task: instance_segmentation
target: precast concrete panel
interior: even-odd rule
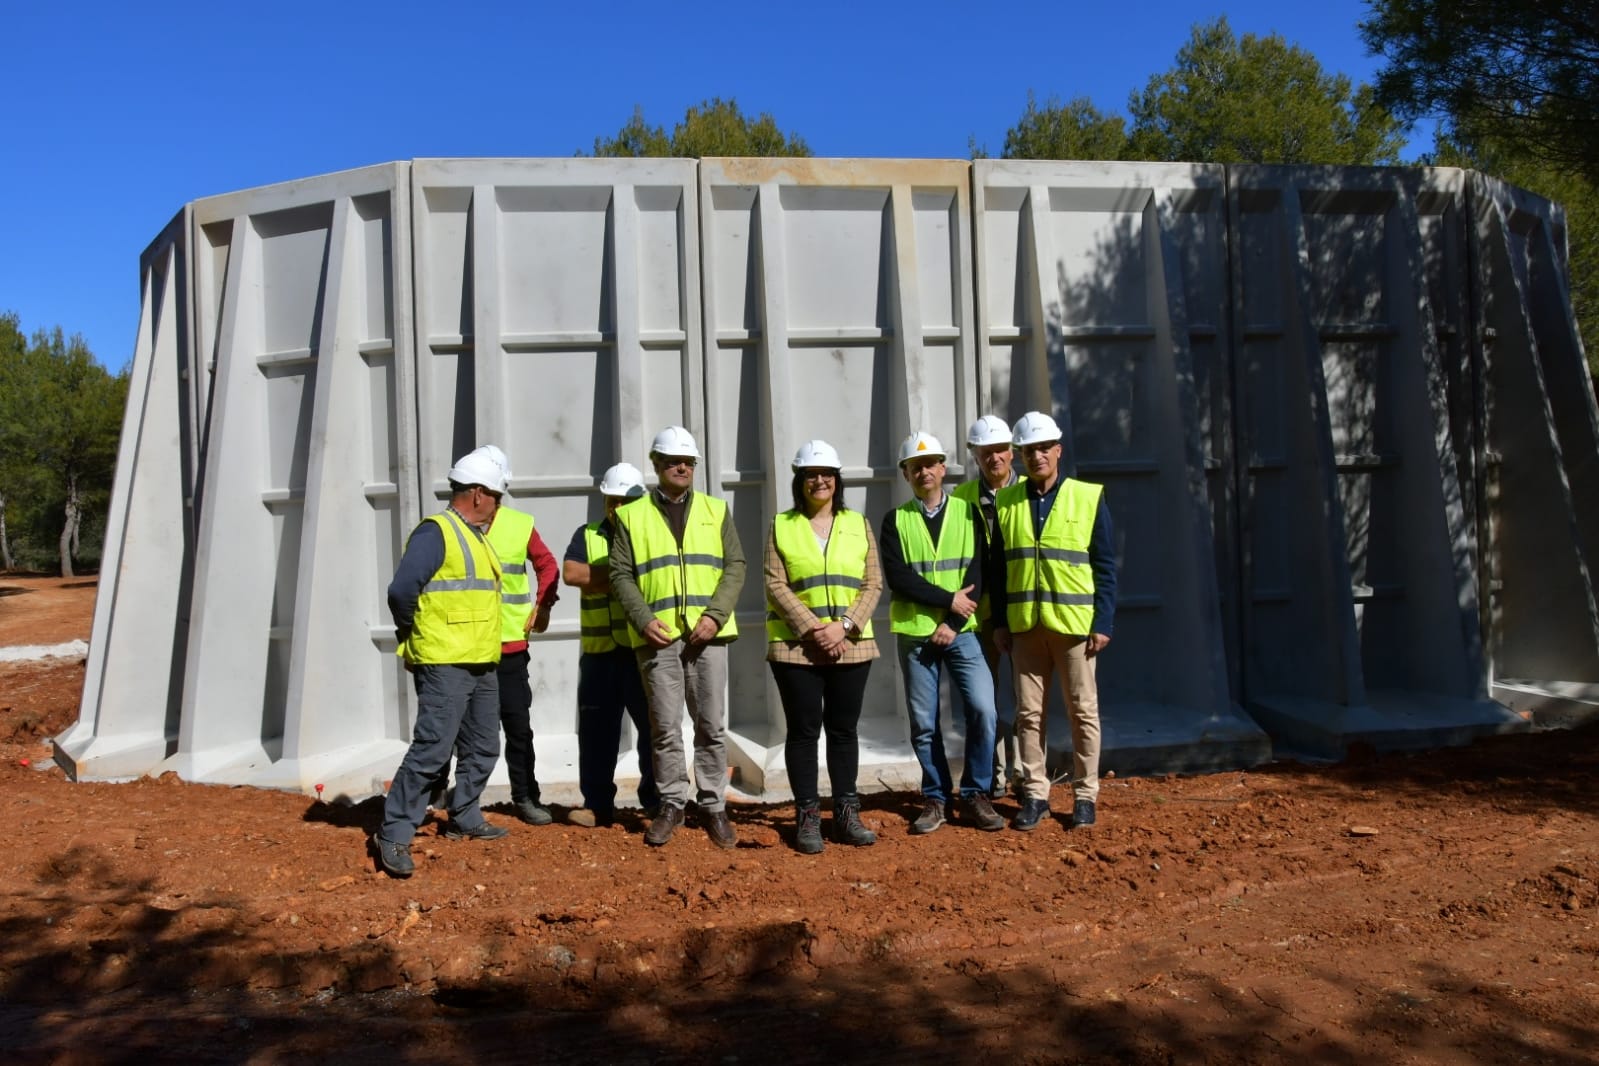
[[[55,740],[56,760],[75,778],[111,778],[143,774],[170,754],[178,726],[186,615],[185,604],[193,562],[194,403],[195,395],[188,286],[191,210],[185,206],[141,257],[141,313],[129,376],[129,389],[121,433],[78,722]]]
[[[897,471],[897,445],[914,430],[929,430],[950,448],[951,488],[959,476],[965,426],[977,415],[971,303],[972,262],[967,164],[959,161],[704,159],[699,166],[704,241],[706,381],[711,490],[728,497],[751,566],[738,610],[741,635],[730,668],[730,729],[739,784],[773,797],[787,794],[783,711],[764,662],[766,602],[760,562],[773,517],[792,505],[790,463],[800,443],[824,438],[840,452],[848,506],[863,512],[875,532],[886,512],[910,496]],[[882,781],[913,788],[920,774],[908,747],[908,725],[896,669],[886,589],[873,623],[883,658],[873,668],[860,729],[863,786]]]
[[[1482,276],[1483,389],[1480,422],[1486,439],[1483,538],[1492,547],[1488,567],[1495,698],[1542,721],[1558,722],[1573,714],[1591,716],[1599,707],[1599,611],[1596,607],[1595,573],[1599,552],[1599,416],[1581,342],[1569,305],[1562,215],[1547,202],[1480,175],[1473,175],[1475,258]]]
[[[1012,422],[1031,408],[1053,414],[1064,430],[1062,472],[1103,486],[1117,534],[1119,571],[1114,641],[1098,665],[1105,767],[1237,765],[1268,756],[1267,738],[1236,705],[1228,663],[1236,658],[1234,573],[1230,558],[1234,520],[1227,348],[1226,209],[1224,171],[1218,166],[977,161],[973,174],[980,318],[979,367],[986,407]],[[1070,748],[1063,714],[1055,714],[1051,749]]]
[[[1486,668],[1478,633],[1477,568],[1451,431],[1448,391],[1431,303],[1415,184],[1405,172],[1377,169],[1232,167],[1228,175],[1234,207],[1235,293],[1243,341],[1238,368],[1245,598],[1245,692],[1249,708],[1276,737],[1324,753],[1338,753],[1353,739],[1422,746],[1464,731],[1516,728],[1522,722],[1486,700]]]
[[[655,430],[677,423],[694,431],[708,460],[706,478],[719,451],[704,422],[695,165],[691,160],[416,160],[412,166],[419,349],[418,381],[421,499],[434,511],[449,497],[446,473],[454,458],[485,442],[504,448],[513,472],[506,504],[533,514],[539,534],[558,560],[578,527],[604,516],[597,485],[605,468],[625,459],[655,479],[646,453]],[[576,694],[580,628],[576,590],[563,588],[549,628],[529,642],[534,727],[542,794],[557,801],[581,802],[576,792]],[[503,766],[492,781],[496,791],[505,783]]]

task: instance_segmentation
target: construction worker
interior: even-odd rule
[[[581,526],[574,534],[563,559],[563,581],[580,590],[581,648],[578,687],[578,778],[584,806],[568,812],[567,821],[583,827],[610,826],[614,820],[616,763],[624,713],[632,719],[638,735],[637,752],[639,771],[638,798],[648,817],[656,814],[659,798],[654,781],[648,706],[626,617],[610,583],[610,544],[615,526],[615,512],[623,503],[645,495],[643,475],[631,464],[622,462],[607,469],[599,482],[606,513],[600,521]]]
[[[812,855],[823,851],[817,746],[823,732],[833,808],[832,831],[836,841],[856,846],[871,846],[877,836],[861,822],[858,793],[858,725],[871,664],[879,656],[870,621],[883,587],[875,540],[863,515],[844,506],[841,464],[837,451],[825,441],[811,439],[800,446],[791,464],[793,507],[775,516],[766,542],[764,567],[767,604],[767,660],[781,699],[786,726],[785,761],[796,805],[796,849]]]
[[[398,641],[398,652],[412,673],[419,702],[412,742],[394,776],[385,801],[383,823],[367,842],[381,868],[392,877],[407,878],[415,871],[409,845],[426,812],[429,785],[441,774],[453,750],[459,762],[444,835],[452,839],[492,840],[506,835],[506,829],[486,822],[479,807],[482,791],[499,757],[497,668],[501,653],[500,630],[501,569],[484,535],[508,485],[503,465],[480,448],[458,460],[448,473],[451,497],[447,510],[424,519],[411,534],[387,594]]]
[[[532,692],[529,680],[528,634],[546,632],[551,609],[558,598],[556,561],[536,529],[534,516],[501,503],[486,534],[502,569],[501,654],[498,670],[500,724],[505,734],[505,755],[513,805],[518,819],[535,826],[548,825],[553,819],[548,809],[541,804],[531,721]],[[479,449],[501,464],[508,485],[512,474],[503,451],[490,444]],[[530,563],[537,577],[536,594],[527,572]]]
[[[1013,657],[1017,688],[1017,735],[1024,776],[1024,799],[1011,827],[1026,832],[1036,828],[1050,809],[1047,769],[1047,697],[1053,673],[1059,672],[1072,733],[1074,802],[1071,825],[1078,828],[1096,823],[1100,737],[1095,658],[1110,643],[1114,619],[1116,567],[1112,525],[1101,486],[1061,476],[1061,429],[1050,415],[1034,411],[1023,416],[1013,429],[1013,445],[1021,450],[1027,481],[1002,490],[997,496],[998,539],[993,552],[1005,565],[1005,620],[995,631],[995,644]]]
[[[999,490],[1016,483],[1010,427],[1000,418],[992,414],[982,416],[970,425],[967,436],[967,444],[976,476],[956,487],[951,494],[980,509],[990,544],[994,543],[996,526],[995,497]],[[989,588],[978,604],[979,641],[995,681],[996,737],[994,779],[991,794],[997,799],[1021,783],[1021,775],[1015,735],[1015,702],[1013,688],[1002,683],[1010,666],[1002,673],[1002,655],[993,642],[996,620],[993,608],[994,590]]]
[[[879,539],[885,579],[892,594],[890,615],[904,681],[912,744],[922,772],[923,809],[910,826],[911,834],[930,834],[945,824],[954,793],[940,722],[940,683],[946,667],[964,702],[966,737],[960,792],[962,817],[984,832],[1002,829],[1005,823],[991,805],[995,717],[993,679],[977,639],[977,606],[982,594],[986,536],[979,509],[942,491],[946,454],[938,439],[919,431],[902,442],[898,464],[915,497],[884,516]]]
[[[669,426],[655,436],[649,454],[660,483],[654,491],[619,508],[611,549],[611,582],[636,640],[639,665],[649,704],[656,783],[661,795],[661,809],[644,835],[648,845],[663,846],[683,822],[691,789],[681,730],[685,699],[694,727],[694,796],[713,844],[732,849],[738,840],[726,813],[727,759],[725,750],[727,645],[738,636],[734,610],[745,576],[745,558],[725,501],[693,490],[693,477],[701,456],[693,436],[682,426]]]

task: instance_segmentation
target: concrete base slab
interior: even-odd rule
[[[73,780],[115,781],[130,780],[143,776],[154,766],[167,757],[171,744],[164,735],[154,734],[96,737],[91,730],[76,725],[52,741],[54,762]]]
[[[1369,691],[1366,705],[1348,706],[1291,697],[1271,697],[1250,702],[1249,711],[1270,735],[1279,756],[1343,760],[1352,745],[1364,744],[1378,751],[1419,750],[1468,744],[1482,736],[1530,730],[1530,722],[1499,703],[1400,690]]]
[[[1539,682],[1510,679],[1495,681],[1492,690],[1494,699],[1528,720],[1537,729],[1573,728],[1599,721],[1599,685],[1569,682]]]
[[[1241,708],[1233,707],[1224,713],[1202,716],[1191,707],[1147,703],[1117,704],[1101,707],[1101,745],[1100,774],[1113,770],[1118,776],[1135,776],[1159,773],[1203,773],[1251,767],[1269,760],[1273,753],[1271,739]],[[1063,715],[1052,715],[1049,763],[1053,776],[1070,769],[1071,746],[1068,725]]]

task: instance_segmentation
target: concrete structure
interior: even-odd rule
[[[416,159],[207,199],[186,206],[143,255],[144,300],[80,721],[57,741],[57,759],[81,779],[175,771],[191,779],[363,795],[379,789],[405,749],[414,707],[383,597],[406,534],[443,496],[450,459],[482,441],[502,445],[514,466],[510,495],[556,548],[599,511],[598,474],[623,458],[641,466],[653,431],[679,422],[701,440],[700,487],[727,498],[751,559],[787,496],[788,460],[800,440],[821,436],[840,448],[851,504],[874,519],[907,496],[892,449],[913,428],[956,442],[977,414],[1048,410],[1068,429],[1067,466],[1107,487],[1123,558],[1116,640],[1100,665],[1107,770],[1186,770],[1246,765],[1278,751],[1336,756],[1351,742],[1418,747],[1583,716],[1599,706],[1599,417],[1566,292],[1564,218],[1558,207],[1467,171],[1000,161]],[[782,715],[763,662],[759,564],[741,601],[728,704],[739,788],[775,799],[786,795]],[[568,593],[531,651],[541,784],[554,801],[575,798],[576,597]],[[864,727],[863,783],[914,785],[899,679],[889,656],[875,668]]]

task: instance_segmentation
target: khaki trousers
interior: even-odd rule
[[[1086,656],[1087,638],[1060,634],[1039,626],[1011,636],[1017,701],[1016,730],[1026,798],[1048,800],[1050,783],[1046,768],[1047,748],[1047,700],[1052,677],[1059,673],[1069,718],[1073,748],[1072,776],[1075,799],[1097,801],[1101,736],[1094,659]]]

